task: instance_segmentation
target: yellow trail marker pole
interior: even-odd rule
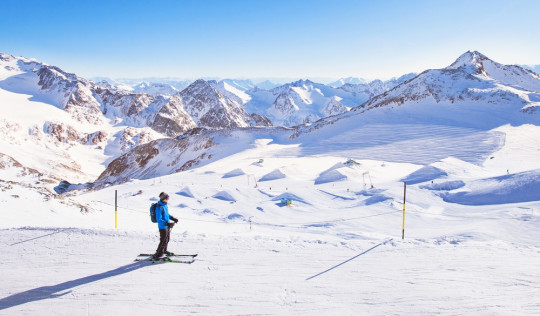
[[[115,229],[117,229],[117,190],[115,190]]]
[[[403,207],[403,211],[402,228],[402,239],[404,239],[404,235],[405,219],[405,215],[406,197],[406,182],[404,182],[404,190]]]

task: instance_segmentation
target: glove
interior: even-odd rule
[[[175,224],[178,223],[178,219],[173,217],[171,217],[171,219]]]
[[[174,227],[175,223],[167,223],[167,227],[171,229]]]

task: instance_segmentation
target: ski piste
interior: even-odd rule
[[[173,255],[167,255],[167,257],[189,257],[194,258],[198,256],[198,254],[175,254]],[[150,254],[142,253],[137,256],[153,256],[153,254]]]
[[[172,259],[168,257],[165,257],[157,259],[147,258],[138,258],[133,261],[147,261],[152,263],[161,262],[180,263],[186,264],[190,264],[194,262],[196,260],[190,259],[192,260],[178,260]]]

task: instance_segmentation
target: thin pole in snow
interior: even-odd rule
[[[405,215],[406,197],[406,182],[404,182],[404,189],[403,206],[403,211],[402,228],[402,239],[404,239],[404,235],[405,219]]]
[[[115,190],[115,229],[117,229],[117,213],[118,209],[117,204],[117,190]]]

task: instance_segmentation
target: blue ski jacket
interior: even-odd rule
[[[156,219],[158,224],[158,228],[161,229],[166,229],[167,227],[167,223],[169,222],[170,218],[167,203],[165,203],[161,201],[159,201],[156,210]]]

